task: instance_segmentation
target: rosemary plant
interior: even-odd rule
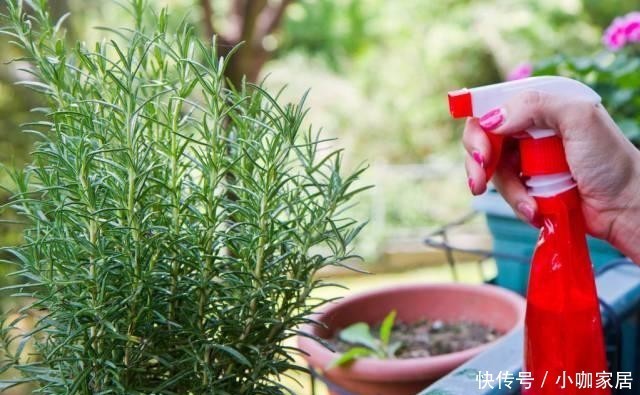
[[[155,12],[141,0],[130,0],[127,7],[134,18],[130,28],[104,28],[106,39],[91,45],[64,42],[62,21],[51,21],[45,0],[7,0],[4,32],[30,61],[32,79],[24,82],[47,98],[49,108],[37,108],[43,119],[25,126],[25,131],[39,135],[30,166],[12,173],[14,185],[12,206],[27,222],[23,245],[7,249],[14,255],[19,283],[4,290],[25,300],[19,319],[3,323],[1,372],[18,371],[20,378],[2,383],[6,386],[32,382],[42,394],[279,394],[289,391],[277,381],[288,369],[300,369],[291,356],[297,351],[283,343],[323,300],[310,298],[311,291],[325,284],[313,278],[317,270],[328,265],[341,265],[352,256],[349,245],[363,226],[344,214],[351,198],[362,189],[354,185],[362,169],[343,176],[340,152],[322,150],[319,134],[301,127],[305,113],[304,98],[296,105],[283,105],[259,86],[228,87],[222,77],[227,60],[217,57],[214,45],[201,41],[186,21],[171,31],[166,10]],[[20,321],[35,311],[41,312],[33,330],[22,331]]]

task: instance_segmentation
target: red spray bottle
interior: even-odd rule
[[[533,380],[529,389],[523,386],[522,393],[526,395],[555,395],[559,394],[610,395],[610,389],[606,384],[598,386],[598,380],[607,369],[599,307],[592,267],[586,242],[586,232],[578,191],[565,158],[562,140],[553,130],[529,129],[519,140],[521,170],[530,194],[536,199],[542,221],[542,227],[532,260],[527,295],[527,308],[525,324],[524,371],[530,373]],[[453,118],[480,117],[491,109],[499,107],[512,96],[526,90],[536,90],[598,103],[601,99],[592,89],[577,81],[566,78],[548,76],[530,78],[475,88],[449,92],[449,105]],[[491,177],[497,165],[502,148],[502,137],[487,132],[491,145],[490,163],[486,165],[487,179]],[[586,383],[590,376],[591,384]]]

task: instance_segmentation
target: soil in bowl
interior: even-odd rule
[[[440,320],[432,320],[422,319],[411,323],[396,322],[392,330],[390,343],[400,342],[402,346],[397,351],[395,357],[400,359],[417,358],[440,355],[469,349],[492,341],[504,334],[495,329],[479,323],[464,321],[448,323]],[[338,337],[339,331],[327,342],[338,352],[345,352],[355,345],[343,341]],[[373,334],[379,333],[380,323],[373,326],[371,330]]]

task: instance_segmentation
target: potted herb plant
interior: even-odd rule
[[[298,338],[299,347],[305,352],[307,362],[328,384],[333,394],[351,393],[361,395],[414,395],[464,362],[488,347],[502,335],[507,334],[523,323],[525,308],[524,299],[512,291],[489,285],[443,284],[418,284],[370,291],[342,299],[327,306],[313,319],[317,322],[305,325],[300,331],[305,335]]]
[[[1,32],[15,43],[31,66],[25,70],[32,78],[22,82],[40,93],[47,103],[24,129],[39,136],[30,163],[24,170],[12,171],[11,204],[25,222],[24,245],[5,249],[15,257],[17,283],[2,291],[23,300],[23,306],[1,325],[0,375],[15,374],[0,383],[0,389],[30,383],[42,394],[152,393],[161,394],[278,394],[289,392],[277,380],[288,369],[300,369],[289,355],[294,351],[284,343],[323,300],[306,300],[313,290],[323,285],[313,275],[326,265],[340,265],[352,256],[349,245],[362,227],[343,212],[358,190],[353,186],[362,170],[344,175],[339,151],[320,150],[321,139],[312,131],[303,130],[304,103],[283,105],[259,86],[229,86],[222,77],[228,60],[217,56],[214,44],[199,40],[192,26],[184,22],[172,31],[167,10],[152,11],[143,0],[132,0],[124,5],[134,21],[127,28],[102,28],[106,38],[94,44],[64,42],[64,19],[51,22],[46,0],[6,1],[5,27]],[[25,331],[20,327],[34,311],[38,313],[33,327]]]

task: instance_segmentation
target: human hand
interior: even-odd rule
[[[489,141],[486,132],[511,136],[533,127],[556,130],[562,138],[567,160],[582,199],[582,208],[588,232],[597,237],[607,240],[636,262],[640,262],[640,153],[620,131],[607,112],[601,105],[530,90],[513,98],[502,107],[489,112],[479,119],[469,117],[465,127],[463,141],[467,151],[466,168],[469,179],[469,186],[473,194],[481,194],[486,190],[487,180],[484,167],[495,152],[491,152]],[[528,195],[520,175],[518,152],[513,141],[507,141],[493,179],[495,186],[521,219],[537,226],[539,222],[535,199]]]

